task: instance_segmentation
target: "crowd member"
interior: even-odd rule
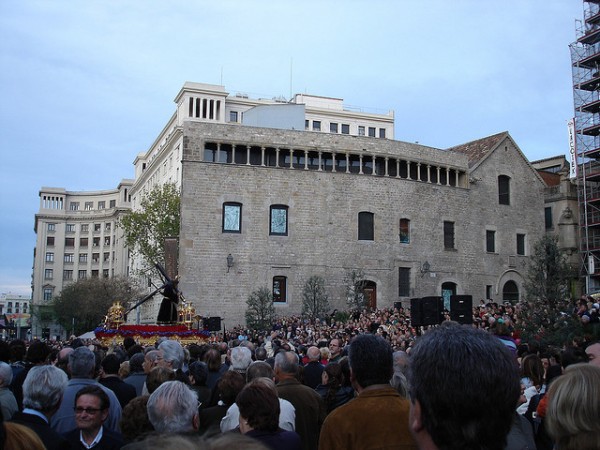
[[[12,368],[5,362],[0,362],[0,409],[4,420],[10,420],[14,414],[19,410],[15,397],[11,390],[9,389],[13,376]]]
[[[549,400],[546,418],[547,431],[555,443],[555,448],[561,450],[598,449],[600,445],[600,367],[589,364],[575,364],[567,368],[564,374],[556,379],[549,388],[548,396]]]
[[[230,354],[230,358],[231,364],[229,370],[233,370],[239,373],[245,378],[247,368],[252,362],[252,353],[250,349],[246,347],[240,345],[231,349]]]
[[[118,450],[125,444],[120,433],[104,428],[103,424],[108,417],[110,401],[105,391],[100,386],[90,385],[82,388],[76,393],[74,405],[76,428],[64,434],[64,436],[70,444],[72,449],[81,449],[81,450],[93,448],[99,450]]]
[[[208,366],[202,361],[193,361],[189,367],[189,377],[190,387],[196,392],[199,401],[201,405],[207,405],[211,398],[211,389],[206,384],[208,377]]]
[[[341,359],[343,355],[342,354],[343,349],[342,346],[342,341],[339,339],[335,338],[330,340],[329,347],[330,354],[329,358],[328,363],[335,362],[339,362]]]
[[[180,433],[193,432],[199,430],[199,424],[198,405],[197,398],[193,390],[189,386],[179,381],[176,380],[172,381],[168,381],[159,386],[150,396],[147,403],[147,410],[149,419],[155,430],[159,433]]]
[[[342,366],[338,363],[332,362],[325,367],[322,373],[321,382],[315,389],[318,394],[322,397],[325,404],[327,415],[336,408],[348,402],[354,398],[354,388],[344,385],[344,376],[342,372]]]
[[[593,365],[599,366],[600,368],[600,342],[592,342],[586,347],[585,352],[588,358],[588,362]]]
[[[215,348],[210,348],[206,353],[204,357],[204,361],[207,365],[209,370],[207,381],[207,385],[210,389],[214,391],[216,387],[217,383],[223,374],[227,369],[226,365],[222,363],[220,352]]]
[[[158,366],[151,370],[147,377],[146,384],[146,389],[148,393],[143,395],[149,395],[153,393],[160,385],[167,381],[171,381],[175,380],[175,372],[171,369],[166,367]]]
[[[45,364],[46,359],[50,353],[50,349],[45,342],[39,341],[33,341],[26,350],[25,360],[22,364],[22,370],[19,370],[14,376],[11,384],[11,388],[20,410],[23,406],[22,401],[23,399],[22,386],[28,372],[32,367]]]
[[[56,413],[52,418],[51,425],[54,430],[60,433],[66,433],[76,427],[75,416],[73,409],[76,393],[82,388],[89,385],[93,385],[100,386],[108,395],[110,402],[108,418],[105,423],[105,427],[114,431],[119,431],[119,424],[121,417],[122,410],[118,400],[114,392],[103,386],[94,379],[96,363],[94,353],[86,347],[77,347],[69,356],[68,369],[71,375],[70,379],[65,390],[62,404]]]
[[[118,374],[120,366],[120,361],[116,354],[112,353],[105,356],[101,363],[101,375],[98,380],[100,384],[113,391],[119,401],[121,408],[124,408],[129,401],[136,397],[136,388],[122,380]]]
[[[229,407],[233,405],[237,396],[245,384],[244,377],[239,373],[235,371],[228,371],[223,374],[218,383],[216,389],[217,397],[219,398],[218,402],[215,406],[211,406],[204,408],[200,407],[200,430],[202,433],[210,430],[219,430],[221,421],[226,414]]]
[[[46,448],[37,434],[28,427],[11,422],[0,424],[3,428],[4,434],[3,439],[0,443],[5,450],[46,450]]]
[[[256,361],[249,366],[246,375],[246,382],[247,384],[259,378],[264,383],[272,384],[273,389],[275,387],[274,382],[275,377],[274,372],[269,364],[263,361]],[[295,431],[295,410],[292,404],[285,399],[279,398],[280,409],[279,420],[279,427],[284,430]],[[220,426],[221,432],[226,432],[234,429],[239,426],[239,409],[237,404],[233,403],[228,409],[226,414],[221,421]]]
[[[409,391],[407,377],[409,361],[408,355],[405,351],[400,350],[393,352],[393,375],[390,383],[398,392],[402,397],[408,398],[408,393]]]
[[[411,352],[409,383],[411,394],[410,428],[420,448],[464,449],[469,448],[504,449],[508,432],[511,428],[516,404],[520,395],[518,370],[515,365],[513,356],[503,343],[487,332],[451,322],[445,322],[441,326],[429,331],[418,339]]]
[[[326,414],[325,406],[323,401],[319,395],[312,389],[300,383],[296,378],[299,366],[299,360],[297,355],[292,351],[286,352],[284,351],[279,353],[275,356],[274,367],[275,377],[277,381],[277,390],[279,397],[289,401],[295,408],[296,417],[295,430],[300,435],[302,443],[303,450],[314,450],[317,446],[319,438],[320,429]]]
[[[29,427],[40,437],[47,450],[62,450],[69,447],[67,441],[50,427],[50,420],[59,408],[68,382],[67,376],[62,370],[50,365],[32,367],[23,384],[23,410],[14,414],[12,419],[15,423]]]
[[[129,375],[123,379],[124,382],[134,387],[136,392],[136,396],[142,395],[143,386],[146,380],[147,375],[143,367],[145,356],[143,353],[136,353],[130,357],[129,364]]]
[[[401,396],[389,383],[393,373],[393,361],[391,345],[381,337],[370,334],[362,334],[353,339],[350,345],[348,354],[352,383],[358,394],[353,401],[339,407],[329,414],[324,422],[319,441],[319,450],[381,448],[386,448],[392,441],[397,448],[416,449],[416,445],[408,427],[409,401]]]
[[[256,379],[245,386],[236,398],[236,403],[239,408],[239,422],[240,432],[265,444],[272,450],[301,450],[301,445],[300,437],[296,432],[284,430],[279,427],[280,406],[274,384],[270,385],[261,382],[265,379]]]
[[[135,398],[128,403],[122,411],[122,418],[120,424],[121,435],[126,443],[132,442],[142,438],[147,434],[151,433],[154,429],[148,417],[147,406],[149,395],[143,395]]]
[[[320,357],[320,353],[319,349],[315,345],[308,348],[306,355],[306,362],[303,369],[303,384],[304,384],[313,389],[314,389],[321,383],[321,379],[324,367],[319,361]]]
[[[537,395],[544,392],[544,387],[543,383],[544,379],[544,372],[543,365],[539,356],[535,354],[529,354],[523,358],[521,365],[521,372],[522,376],[520,381],[524,388],[525,402],[516,409],[519,414],[525,414],[529,407],[530,401]]]
[[[158,346],[158,350],[161,352],[161,359],[159,364],[165,367],[172,369],[175,373],[175,379],[188,384],[188,379],[187,374],[183,371],[183,367],[185,358],[185,353],[180,343],[174,340],[165,340]]]

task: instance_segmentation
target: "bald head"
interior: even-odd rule
[[[308,357],[310,361],[318,361],[320,358],[321,354],[319,349],[315,346],[311,346],[307,351],[307,357]]]

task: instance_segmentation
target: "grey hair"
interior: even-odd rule
[[[238,346],[231,349],[231,370],[233,370],[245,372],[250,364],[252,363],[252,357],[250,348]]]
[[[162,351],[162,356],[164,360],[171,363],[173,369],[176,370],[181,369],[185,356],[183,349],[180,343],[174,340],[164,340],[157,348]]]
[[[167,381],[160,385],[150,396],[148,400],[147,407],[148,417],[155,430],[159,433],[181,433],[193,431],[193,418],[198,412],[198,401],[197,394],[191,389],[183,383],[179,381]]]
[[[35,366],[30,369],[23,384],[23,407],[43,412],[51,410],[59,405],[68,382],[67,374],[62,370],[52,365],[44,365],[40,366]]]
[[[298,371],[299,360],[297,355],[293,352],[289,351],[287,352],[279,352],[275,357],[274,365],[275,369],[279,368],[281,372],[288,374],[296,375]]]
[[[68,365],[72,378],[91,378],[96,364],[96,360],[93,352],[88,347],[78,347],[68,355],[69,360]]]
[[[0,387],[5,387],[9,386],[12,380],[13,376],[13,374],[12,369],[10,365],[4,362],[0,362]]]

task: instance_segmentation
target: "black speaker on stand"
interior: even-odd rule
[[[217,332],[221,331],[221,318],[219,317],[210,317],[204,320],[204,329],[211,332]]]
[[[473,314],[472,310],[473,306],[472,295],[452,295],[450,298],[450,316],[451,320],[455,321],[461,324],[473,324]]]
[[[411,299],[411,326],[416,327],[434,325],[440,324],[442,320],[443,302],[443,297],[437,296],[429,296],[431,297],[415,298]]]

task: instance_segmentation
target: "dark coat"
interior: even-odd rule
[[[310,388],[314,389],[321,383],[322,379],[322,373],[324,370],[324,366],[320,362],[316,361],[311,361],[304,366],[303,374],[304,378],[304,384]]]
[[[288,400],[294,407],[296,411],[296,422],[295,426],[296,432],[300,435],[302,442],[302,449],[307,450],[315,450],[318,446],[319,436],[320,430],[326,415],[325,405],[321,397],[312,389],[300,383],[293,378],[278,382],[277,386],[278,396],[283,399]]]
[[[327,409],[327,413],[329,413],[338,407],[348,402],[354,398],[354,389],[350,387],[346,386],[340,386],[335,393],[332,400],[329,405],[327,397],[330,389],[330,385],[319,385],[315,390],[323,399],[325,403]]]
[[[137,396],[136,388],[120,379],[118,376],[110,376],[98,379],[99,383],[113,391],[116,396],[117,397],[122,409],[126,406],[128,402]]]
[[[66,439],[52,429],[48,423],[38,416],[21,412],[16,412],[11,421],[18,424],[26,426],[35,432],[40,438],[47,450],[60,450],[69,449],[70,445]]]
[[[278,431],[274,432],[261,431],[257,430],[252,430],[246,433],[246,436],[248,436],[259,441],[272,450],[301,450],[301,439],[297,432],[279,429]]]
[[[120,450],[125,444],[121,434],[110,430],[104,427],[102,437],[98,444],[93,447],[93,450]],[[63,435],[70,444],[73,450],[86,450],[86,447],[81,443],[80,436],[80,429],[75,429]]]

